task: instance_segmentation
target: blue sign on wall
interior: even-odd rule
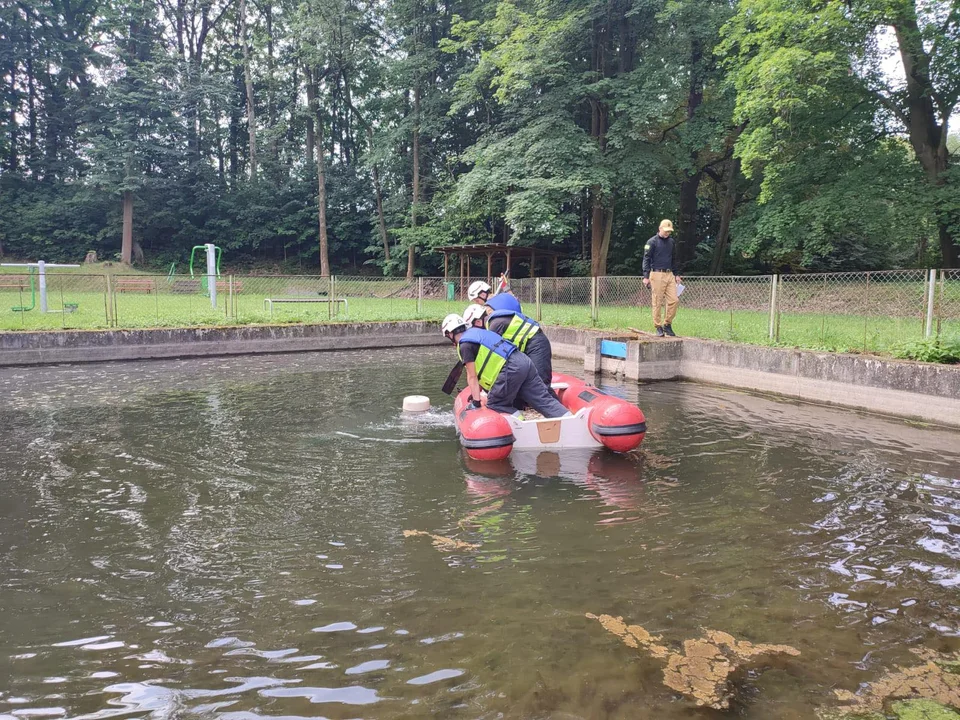
[[[621,342],[606,340],[602,340],[600,350],[602,356],[626,359],[627,354],[627,345],[625,342]]]

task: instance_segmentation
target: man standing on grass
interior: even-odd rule
[[[643,259],[643,284],[652,290],[652,306],[653,320],[658,337],[668,336],[676,337],[672,327],[672,322],[676,315],[678,304],[677,286],[683,279],[675,274],[674,243],[672,238],[673,226],[669,219],[665,219],[660,222],[658,233],[645,243]],[[665,302],[665,317],[661,318],[661,309]]]

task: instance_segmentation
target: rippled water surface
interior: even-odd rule
[[[583,614],[619,614],[677,644],[708,626],[751,641],[793,644],[802,655],[748,678],[732,713],[747,718],[808,718],[840,688],[853,690],[910,657],[909,648],[960,649],[960,433],[686,384],[608,385],[607,389],[641,403],[651,427],[641,456],[526,454],[492,467],[471,465],[460,455],[447,400],[438,391],[451,363],[449,350],[383,353],[318,354],[0,371],[0,716],[44,717],[402,718],[703,718],[720,714],[695,710],[662,685],[661,662],[626,647]],[[439,407],[418,420],[398,412],[403,395],[430,394]],[[427,536],[403,537],[413,528],[478,546],[435,547]]]

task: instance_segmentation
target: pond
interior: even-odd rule
[[[663,661],[623,644],[586,614],[623,616],[676,646],[710,627],[752,642],[789,644],[801,653],[746,675],[731,712],[744,718],[809,718],[840,689],[853,690],[912,658],[910,649],[960,650],[960,433],[690,384],[605,384],[605,389],[640,403],[651,427],[641,454],[521,454],[494,466],[471,464],[458,449],[448,399],[438,392],[453,359],[448,348],[374,353],[327,353],[0,370],[0,716],[45,717],[399,718],[720,718],[719,711],[698,710],[663,683]],[[438,407],[418,419],[399,412],[404,394],[428,393]],[[414,529],[460,542],[446,543],[403,531]]]

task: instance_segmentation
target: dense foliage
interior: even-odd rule
[[[567,253],[566,272],[638,273],[644,244],[662,217],[674,218],[682,261],[689,270],[713,273],[960,265],[960,175],[948,123],[960,96],[960,0],[443,0],[297,0],[12,0],[0,4],[0,255],[76,262],[88,251],[146,262],[157,267],[185,258],[192,245],[215,241],[231,264],[264,261],[315,272],[437,273],[442,263],[433,246],[496,241],[550,248]]]

